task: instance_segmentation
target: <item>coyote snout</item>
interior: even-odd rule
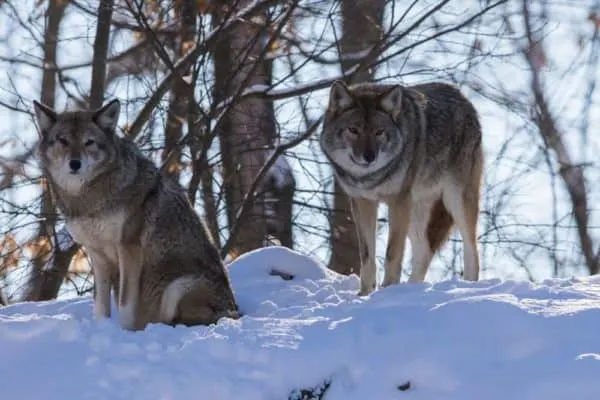
[[[353,162],[361,166],[367,166],[375,161],[379,154],[380,149],[385,143],[384,131],[382,129],[372,132],[363,128],[359,129],[354,127],[350,127],[345,130],[347,144],[352,150],[350,157]]]

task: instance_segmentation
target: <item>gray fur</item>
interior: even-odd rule
[[[129,330],[142,330],[149,323],[157,323],[194,325],[215,323],[222,316],[237,318],[239,315],[227,272],[205,224],[192,207],[179,183],[160,171],[152,161],[143,156],[131,140],[117,136],[115,130],[119,115],[119,102],[115,100],[98,110],[57,113],[42,104],[34,102],[40,133],[38,156],[59,210],[64,214],[68,230],[76,241],[84,247],[90,259],[95,278],[94,302],[96,318],[110,317],[110,290],[114,288],[121,326]],[[71,167],[73,160],[80,160],[80,169],[74,173]]]
[[[483,167],[483,157],[479,116],[472,103],[454,86],[442,82],[411,86],[366,83],[349,87],[337,80],[332,86],[320,140],[321,148],[330,162],[341,185],[350,198],[361,242],[366,243],[367,260],[362,259],[361,276],[361,294],[367,294],[376,288],[375,247],[376,224],[370,220],[376,217],[378,203],[383,202],[389,206],[390,234],[386,258],[384,286],[399,282],[406,235],[410,238],[414,253],[411,281],[423,281],[433,255],[449,235],[455,223],[465,243],[465,279],[478,281],[479,269],[476,236],[480,184]]]

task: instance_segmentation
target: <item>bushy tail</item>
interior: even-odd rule
[[[164,291],[161,299],[160,312],[161,319],[164,323],[173,324],[180,320],[183,323],[187,325],[195,325],[194,321],[198,321],[197,324],[209,323],[209,321],[216,321],[223,317],[238,319],[241,315],[234,301],[232,305],[224,304],[224,299],[222,294],[217,293],[211,282],[204,277],[188,275],[180,277],[168,284]]]

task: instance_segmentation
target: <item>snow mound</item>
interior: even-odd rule
[[[513,281],[488,280],[479,282],[447,281],[434,284],[403,284],[377,291],[367,298],[357,298],[358,278],[337,275],[306,256],[280,247],[267,247],[241,256],[228,266],[236,296],[245,316],[238,320],[224,319],[209,327],[172,327],[156,324],[139,333],[120,330],[117,319],[94,321],[91,298],[15,304],[0,309],[0,375],[2,398],[39,399],[210,399],[285,400],[294,389],[315,387],[330,379],[331,383],[324,400],[353,399],[537,400],[600,399],[600,347],[597,334],[600,323],[600,278],[549,280],[537,284]]]

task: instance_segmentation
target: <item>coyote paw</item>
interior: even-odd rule
[[[94,306],[94,318],[97,320],[106,319],[111,317],[111,311],[110,306],[105,306],[97,302]]]
[[[364,297],[362,296],[367,296],[373,292],[376,288],[376,284],[371,284],[373,285],[361,285],[361,289],[360,290],[357,294],[357,296]]]
[[[397,278],[389,278],[386,276],[383,281],[381,286],[384,288],[392,285],[396,285],[399,284],[399,279]]]
[[[119,322],[121,327],[126,330],[133,331],[144,329],[137,323],[137,318],[135,304],[127,304],[119,306]]]

